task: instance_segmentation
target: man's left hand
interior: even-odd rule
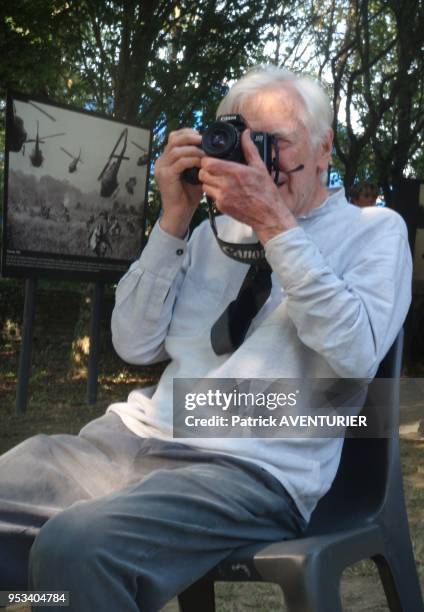
[[[247,165],[218,159],[206,156],[202,158],[199,176],[205,193],[214,200],[219,211],[230,216],[239,221],[252,227],[263,246],[268,240],[284,231],[297,226],[296,219],[284,202],[282,196],[269,173],[259,153],[250,136],[250,130],[246,129],[242,134],[242,146]]]

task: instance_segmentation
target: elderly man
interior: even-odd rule
[[[177,440],[172,438],[173,380],[181,378],[372,378],[404,321],[410,301],[411,262],[405,225],[397,213],[382,209],[360,209],[350,206],[341,191],[330,196],[323,182],[332,149],[331,108],[322,88],[311,80],[271,67],[254,69],[232,87],[217,113],[240,113],[249,127],[241,135],[245,164],[208,157],[199,146],[202,137],[189,127],[170,134],[164,153],[156,163],[155,174],[162,198],[163,215],[152,231],[147,247],[118,285],[112,321],[113,341],[118,354],[131,363],[144,364],[171,358],[153,394],[133,390],[126,402],[111,405],[104,416],[86,425],[78,436],[36,436],[7,453],[0,462],[2,506],[19,512],[20,524],[41,527],[30,554],[30,588],[71,591],[71,610],[155,611],[238,547],[252,543],[293,538],[301,535],[319,498],[328,490],[339,466],[342,438],[241,438],[218,437]],[[187,242],[188,226],[204,192],[223,214],[215,219],[220,238],[236,244],[261,243],[272,275],[268,295],[241,342],[229,352],[215,351],[210,330],[239,292],[249,267],[224,254],[207,222],[199,225]],[[278,152],[278,180],[266,167],[250,137],[252,130],[273,134]],[[185,169],[199,168],[200,186],[182,180]]]

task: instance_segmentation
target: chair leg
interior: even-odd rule
[[[314,585],[310,583],[306,583],[300,586],[295,590],[287,588],[287,583],[280,585],[283,590],[287,606],[288,612],[342,612],[342,607],[341,602],[339,585],[329,583],[327,580],[325,585],[322,581],[320,585]]]
[[[342,612],[340,592],[340,576],[318,562],[313,562],[306,567],[295,558],[291,559],[286,558],[280,562],[274,558],[270,564],[265,560],[256,560],[256,566],[264,581],[277,583],[283,591],[288,612]]]
[[[214,585],[213,581],[202,578],[193,584],[184,591],[178,595],[178,600],[180,612],[197,612],[200,610],[203,612],[215,612],[215,602]]]
[[[372,558],[377,566],[386,596],[390,612],[424,612],[424,606],[414,558],[410,554],[400,557],[378,555]]]

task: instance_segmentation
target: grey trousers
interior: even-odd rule
[[[252,463],[213,453],[197,451],[183,444],[138,437],[127,428],[116,414],[108,413],[86,425],[77,436],[62,434],[32,436],[0,457],[0,591],[17,587],[16,571],[22,578],[28,571],[28,588],[32,590],[70,590],[70,612],[93,612],[99,610],[118,612],[153,612],[161,609],[166,603],[240,546],[298,537],[307,525],[286,490],[272,475]],[[64,609],[57,607],[45,607],[51,611]]]

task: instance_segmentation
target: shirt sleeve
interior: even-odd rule
[[[272,238],[265,246],[266,256],[271,266],[278,276],[287,294],[287,307],[289,316],[296,327],[299,338],[307,346],[322,355],[339,376],[347,378],[372,378],[404,322],[411,300],[412,263],[405,225],[399,217],[399,223],[386,231],[376,228],[373,240],[363,248],[357,246],[342,273],[336,274],[317,246],[299,226]]]
[[[138,364],[154,363],[169,358],[163,345],[171,319],[174,303],[188,266],[189,252],[187,240],[174,237],[163,230],[157,221],[152,231],[147,244],[138,260],[132,264],[117,286],[111,324],[113,346],[120,357],[129,363]]]

